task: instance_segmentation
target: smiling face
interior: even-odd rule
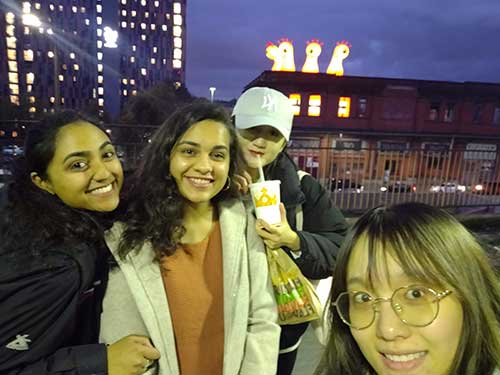
[[[369,363],[379,375],[444,375],[449,373],[462,333],[463,317],[462,306],[455,295],[452,293],[439,301],[439,312],[435,320],[426,327],[413,327],[402,322],[387,302],[379,302],[375,320],[371,326],[362,330],[351,329],[351,333]],[[374,297],[390,298],[394,290],[400,287],[415,284],[423,285],[421,281],[410,278],[406,275],[400,265],[385,251],[387,258],[378,262],[377,267],[379,277],[375,279],[371,288],[366,277],[368,268],[368,241],[364,235],[357,242],[351,253],[347,269],[347,291],[366,291]],[[435,286],[435,290],[441,291],[443,289]],[[424,285],[432,288],[432,285]]]
[[[188,201],[196,205],[206,204],[222,190],[227,182],[230,162],[230,135],[224,124],[211,120],[204,120],[192,125],[177,142],[170,155],[170,174],[175,180],[180,194]]]
[[[259,166],[258,158],[260,157],[261,161],[263,167],[273,162],[286,145],[286,141],[283,135],[278,130],[273,127],[265,125],[244,129],[238,129],[238,138],[244,159],[253,177],[253,171],[258,173],[257,169]]]
[[[48,165],[46,173],[47,179],[42,179],[37,173],[32,173],[32,180],[40,188],[59,197],[65,204],[71,207],[93,211],[109,212],[118,207],[120,190],[123,182],[123,174],[121,165],[116,155],[114,148],[106,134],[97,127],[87,122],[82,121],[69,124],[61,128],[56,136],[54,156]]]

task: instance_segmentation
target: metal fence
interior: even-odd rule
[[[396,151],[363,148],[358,150],[314,147],[302,148],[290,147],[288,151],[300,168],[317,178],[329,193],[335,205],[346,211],[361,211],[383,204],[390,204],[408,201],[417,201],[443,207],[500,206],[500,167],[496,151],[467,150],[454,147],[450,150],[430,151],[423,149]],[[149,141],[156,128],[151,126],[103,125],[104,129],[110,134],[116,146],[118,155],[126,170],[133,170],[142,156],[142,150]],[[0,186],[7,177],[3,162],[22,152],[22,139],[26,128],[34,124],[16,124],[7,131],[16,131],[17,137],[4,137],[0,132],[0,145],[2,149],[0,164]]]

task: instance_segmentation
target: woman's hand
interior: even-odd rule
[[[160,353],[151,343],[148,337],[136,335],[129,335],[110,345],[107,348],[108,375],[138,375],[143,374],[152,362],[160,357]]]
[[[235,175],[232,179],[232,183],[233,183],[237,186],[239,191],[243,194],[247,194],[249,190],[249,186],[252,182],[252,178],[248,172],[244,171],[241,175]]]
[[[272,225],[261,219],[256,219],[256,229],[257,233],[263,240],[266,246],[271,249],[276,249],[284,246],[293,251],[300,251],[300,239],[296,232],[291,229],[286,217],[286,211],[283,203],[280,203],[280,208],[281,222],[277,224]]]

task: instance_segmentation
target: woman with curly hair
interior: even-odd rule
[[[276,323],[277,313],[267,268],[267,261],[262,241],[256,233],[254,219],[250,209],[237,197],[237,189],[230,181],[238,171],[238,157],[236,135],[224,108],[208,103],[196,102],[175,112],[161,126],[152,138],[134,178],[129,209],[122,223],[116,224],[106,240],[120,267],[111,273],[102,316],[101,339],[105,342],[111,342],[124,335],[135,333],[148,335],[162,356],[151,371],[162,375],[179,374],[187,375],[212,374],[234,375],[239,374],[275,374],[280,329]]]
[[[374,374],[491,375],[500,373],[500,283],[483,250],[470,233],[455,219],[443,210],[419,203],[407,203],[385,208],[375,208],[363,215],[349,232],[338,259],[331,294],[331,335],[325,355],[317,374]]]
[[[23,157],[18,162],[13,182],[8,186],[7,198],[0,217],[0,373],[8,375],[47,374],[114,375],[139,374],[148,360],[157,358],[159,354],[145,337],[133,336],[124,338],[109,346],[98,344],[99,320],[108,271],[108,254],[103,235],[107,215],[118,206],[123,178],[122,168],[107,134],[96,125],[76,113],[67,111],[46,118],[29,131],[25,144]]]

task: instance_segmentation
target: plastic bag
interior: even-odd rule
[[[320,301],[312,284],[301,272],[297,266],[281,247],[280,249],[266,249],[270,275],[278,308],[278,321],[280,325],[291,324],[296,324],[311,321],[320,318],[322,310]]]

